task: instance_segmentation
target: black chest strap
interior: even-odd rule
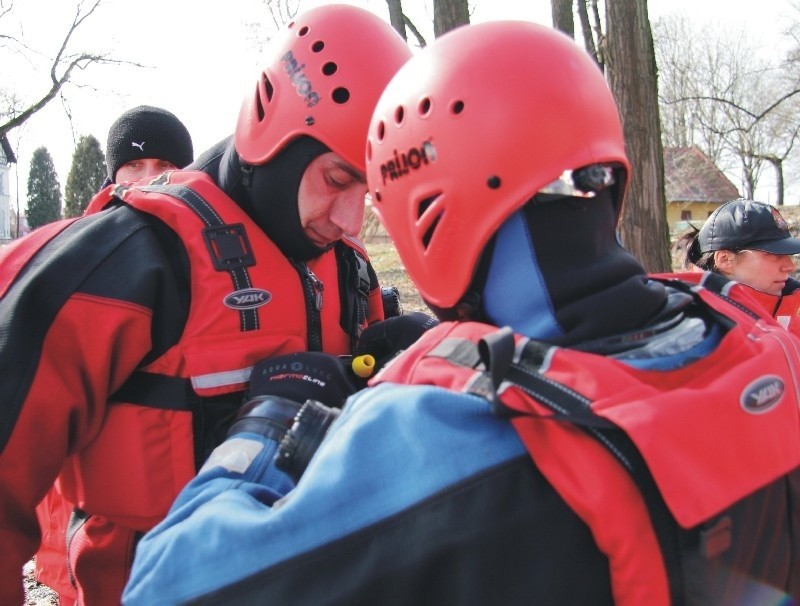
[[[373,282],[367,259],[360,252],[341,242],[337,242],[335,246],[339,269],[340,313],[340,325],[345,332],[350,335],[352,349],[354,350],[362,329],[368,318],[369,312],[369,296]]]
[[[513,361],[516,346],[513,333],[509,328],[503,328],[482,338],[477,345],[465,340],[449,340],[449,344],[434,350],[431,355],[444,357],[456,364],[485,371],[466,391],[488,400],[496,414],[504,419],[526,414],[505,406],[496,393],[502,383],[510,383],[553,412],[554,416],[548,418],[573,423],[605,447],[634,480],[646,505],[668,574],[671,603],[681,605],[684,601],[684,581],[681,562],[680,538],[677,523],[668,508],[642,456],[630,438],[619,428],[609,421],[595,414],[591,408],[592,401],[576,391],[545,376],[539,371],[553,346],[530,339],[524,346],[518,363]]]

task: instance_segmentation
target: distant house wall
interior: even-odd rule
[[[696,228],[702,226],[709,214],[723,203],[740,197],[738,190],[722,171],[715,165],[713,161],[696,146],[678,148],[664,148],[664,159],[665,190],[667,202],[667,220],[670,230],[673,235],[685,232],[689,225],[689,220]]]
[[[688,227],[686,215],[690,215],[688,220],[697,228],[702,226],[706,219],[720,204],[719,202],[669,202],[667,205],[667,220],[671,233],[682,232]]]

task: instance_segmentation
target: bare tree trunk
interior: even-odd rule
[[[775,169],[776,177],[776,189],[777,193],[776,206],[784,206],[784,177],[782,160],[778,158],[773,158],[772,162]]]
[[[589,17],[587,2],[589,0],[576,0],[577,4],[577,10],[579,17],[584,42],[584,46],[601,68],[605,74],[603,61],[600,55],[600,50],[599,45],[602,41],[602,36],[598,35],[598,43],[595,42],[595,38],[593,34],[593,27]]]
[[[648,17],[647,0],[616,0],[607,3],[607,67],[610,86],[619,106],[627,150],[632,168],[629,187],[620,227],[622,243],[640,260],[648,272],[663,272],[671,269],[664,183],[663,151],[660,134],[659,109],[657,95],[657,76],[652,34]]]
[[[386,0],[388,8],[390,20],[390,23],[395,30],[400,34],[403,39],[407,41],[406,22],[403,12],[402,4],[402,0]]]
[[[448,31],[460,26],[469,24],[469,11],[468,0],[434,0],[434,34],[437,38]]]
[[[573,0],[551,0],[552,21],[555,28],[574,38],[574,23],[572,5]]]
[[[775,206],[784,206],[784,190],[785,186],[783,166],[783,159],[779,157],[770,155],[762,155],[761,158],[773,166],[775,173],[776,184],[775,188],[776,192],[776,199]]]

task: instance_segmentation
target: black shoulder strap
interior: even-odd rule
[[[351,348],[354,348],[361,331],[361,327],[367,320],[369,313],[369,295],[372,285],[368,260],[358,251],[340,241],[335,246],[339,268],[340,304],[341,309],[340,320],[340,326],[351,336]]]
[[[205,225],[203,235],[208,251],[216,271],[225,271],[229,273],[234,289],[239,290],[251,288],[252,284],[247,268],[255,264],[255,258],[244,225],[240,223],[227,225],[212,206],[194,190],[184,185],[160,183],[157,181],[150,185],[135,188],[147,192],[154,192],[168,195],[182,202],[196,214]],[[239,309],[240,329],[244,332],[259,329],[258,308]]]
[[[555,419],[573,423],[602,444],[626,470],[638,487],[646,505],[668,572],[671,603],[682,604],[684,596],[684,584],[680,553],[680,541],[676,523],[655,483],[644,459],[630,438],[611,422],[598,416],[592,411],[590,399],[540,373],[543,364],[554,348],[546,343],[530,340],[526,342],[517,361],[509,353],[515,351],[514,334],[506,327],[483,338],[477,345],[477,351],[494,394],[488,398],[496,413],[506,417],[524,414],[507,408],[495,394],[503,382],[512,384],[555,413]],[[486,398],[487,386],[485,382],[476,389],[469,392]]]

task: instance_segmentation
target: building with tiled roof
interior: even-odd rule
[[[703,224],[705,220],[720,204],[741,197],[738,189],[718,167],[696,146],[664,149],[664,171],[667,206],[667,220],[672,234],[686,231],[690,224],[698,228]]]

